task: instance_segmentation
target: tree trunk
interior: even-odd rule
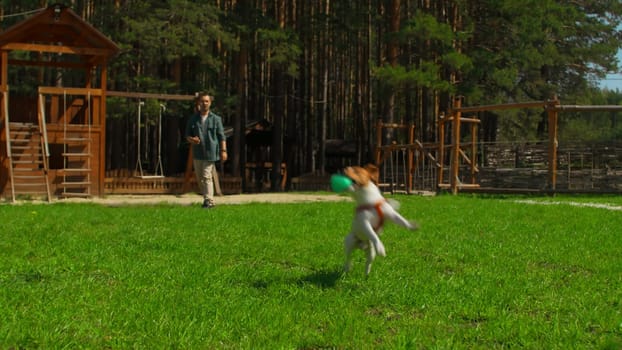
[[[400,0],[388,0],[388,9],[387,13],[388,17],[389,25],[388,33],[390,37],[387,46],[387,58],[388,64],[395,68],[398,64],[399,50],[399,44],[396,37],[400,29]],[[396,91],[394,87],[389,87],[386,98],[385,115],[385,123],[395,123],[395,103]],[[386,128],[384,136],[384,144],[390,144],[394,138],[394,130],[390,128]]]
[[[328,108],[329,68],[331,61],[331,47],[330,43],[331,41],[329,16],[330,14],[330,0],[325,0],[324,14],[326,19],[324,25],[324,31],[323,52],[324,60],[323,69],[322,108],[321,117],[319,153],[320,161],[320,174],[324,174],[326,165],[326,150],[327,130]]]
[[[272,154],[271,191],[281,191],[280,183],[282,179],[281,172],[283,152],[283,123],[285,111],[286,97],[287,93],[285,89],[286,87],[284,82],[285,76],[285,66],[281,64],[274,65],[272,74],[274,90],[274,96],[271,104],[274,118],[271,153]],[[276,0],[276,15],[280,28],[284,30],[286,16],[285,7],[285,0]]]

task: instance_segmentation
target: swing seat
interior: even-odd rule
[[[142,179],[161,179],[165,177],[162,175],[136,175],[135,177]]]
[[[136,174],[134,177],[147,180],[150,179],[163,179],[164,177],[161,165],[161,161],[159,160],[157,164],[155,174],[148,175],[143,173],[142,163],[139,160],[137,163],[136,170]]]

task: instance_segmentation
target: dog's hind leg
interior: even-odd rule
[[[349,233],[344,240],[345,263],[344,264],[344,272],[348,273],[351,267],[352,254],[353,250],[357,247],[358,243],[358,239],[356,237],[353,233]]]
[[[372,247],[378,255],[385,257],[386,255],[385,247],[377,234],[369,222],[367,222],[361,227],[361,231],[369,241]]]
[[[370,245],[366,250],[367,259],[366,262],[366,267],[365,272],[366,276],[368,276],[371,270],[371,267],[376,255],[376,253],[374,247]]]

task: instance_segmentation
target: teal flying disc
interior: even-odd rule
[[[340,193],[348,189],[352,184],[352,180],[349,178],[343,175],[337,174],[335,174],[331,176],[330,182],[331,188],[334,192],[339,193]]]

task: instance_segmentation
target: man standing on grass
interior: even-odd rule
[[[186,140],[191,144],[193,157],[193,165],[200,191],[203,196],[203,208],[211,208],[215,206],[214,199],[214,180],[213,175],[215,164],[218,160],[226,161],[227,157],[226,138],[222,118],[209,110],[213,101],[213,97],[206,93],[200,93],[195,100],[197,113],[190,117],[185,132]]]

